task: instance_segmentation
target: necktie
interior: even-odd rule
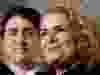
[[[64,65],[60,65],[56,64],[58,65],[49,65],[49,75],[64,75]]]
[[[49,64],[48,74],[51,75],[56,75],[56,70],[54,66],[54,65]]]

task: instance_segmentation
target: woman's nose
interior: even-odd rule
[[[49,37],[48,43],[53,44],[57,42],[58,40],[54,35],[53,37]]]

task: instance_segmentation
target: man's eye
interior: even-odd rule
[[[47,32],[42,32],[41,31],[40,36],[44,36],[47,35]]]
[[[16,35],[16,32],[9,32],[9,35]]]
[[[30,30],[29,35],[32,35],[32,32]]]
[[[28,31],[30,32],[25,32],[24,35],[27,35],[32,36],[32,31]]]

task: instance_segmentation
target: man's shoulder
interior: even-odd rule
[[[0,64],[0,74],[5,75],[14,75],[14,73],[10,70],[6,64]]]

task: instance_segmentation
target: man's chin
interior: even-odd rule
[[[4,62],[7,64],[44,64],[44,63],[48,64],[53,63],[51,62],[55,60],[59,57],[52,58],[54,57],[47,57],[42,59],[40,58],[31,58],[33,57],[28,58],[30,57],[18,58],[17,56],[17,61],[15,56],[15,58],[11,57]]]
[[[39,64],[40,62],[39,58],[33,58],[29,56],[25,56],[24,58],[19,60],[20,61],[16,61],[16,64]]]
[[[4,63],[9,64],[16,64],[19,63],[17,64],[21,63],[22,59],[21,57],[10,56],[6,58],[4,62]]]

